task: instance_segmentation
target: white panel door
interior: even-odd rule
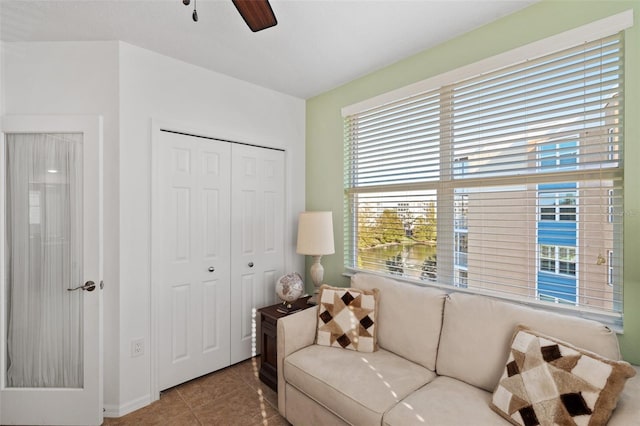
[[[158,150],[158,182],[154,183],[158,199],[152,214],[159,216],[157,223],[161,225],[154,230],[154,249],[159,250],[159,269],[157,275],[159,332],[158,357],[158,383],[161,390],[230,365],[230,341],[229,328],[230,306],[230,259],[229,255],[230,237],[230,143],[161,131]]]
[[[102,121],[100,117],[80,116],[15,116],[2,118],[3,139],[0,148],[0,194],[0,228],[3,242],[0,248],[0,331],[2,336],[0,347],[0,424],[31,424],[100,425],[103,419],[102,306],[101,295],[102,257],[102,182],[101,165]]]
[[[232,202],[231,287],[231,363],[236,363],[260,353],[257,309],[276,302],[275,282],[284,272],[284,152],[275,150],[235,144],[232,148]]]

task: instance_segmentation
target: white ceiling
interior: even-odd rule
[[[0,38],[7,41],[120,40],[215,71],[304,99],[314,96],[528,6],[538,0],[270,0],[279,25],[257,33],[249,30],[230,0],[197,0],[199,23],[192,22],[193,3],[185,7],[180,0],[74,0],[19,1],[0,0]]]

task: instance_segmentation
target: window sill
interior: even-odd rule
[[[342,274],[345,277],[350,278],[357,273],[365,273],[395,280],[401,282],[423,287],[429,287],[442,289],[449,293],[460,292],[484,296],[512,303],[531,307],[542,310],[548,311],[595,321],[599,322],[608,327],[618,335],[624,335],[622,317],[615,314],[604,314],[595,310],[581,309],[569,305],[559,306],[545,302],[515,297],[508,297],[504,294],[493,292],[489,290],[463,288],[435,282],[416,282],[415,280],[405,279],[399,276],[393,276],[364,270],[360,270],[353,268],[345,268]]]

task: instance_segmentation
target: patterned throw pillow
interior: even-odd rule
[[[513,339],[507,364],[501,379],[493,395],[491,408],[515,425],[531,426],[536,425],[605,425],[617,403],[617,399],[627,379],[635,375],[635,370],[626,362],[608,360],[598,355],[575,347],[569,344],[533,331],[522,326],[518,326]]]
[[[316,339],[317,344],[327,346],[338,347],[363,352],[372,352],[377,350],[377,327],[378,289],[364,290],[349,288],[338,288],[322,285],[319,294],[318,327]]]

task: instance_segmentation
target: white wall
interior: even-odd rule
[[[4,100],[4,69],[3,62],[4,64],[3,58],[4,54],[2,53],[4,50],[4,42],[0,41],[0,116],[4,115],[5,111]]]
[[[104,163],[104,277],[105,287],[103,292],[104,320],[104,340],[105,402],[109,404],[118,400],[118,341],[119,317],[118,313],[119,261],[118,249],[119,245],[119,201],[118,194],[119,184],[118,149],[119,145],[118,98],[118,42],[64,43],[11,43],[3,42],[3,100],[6,114],[83,114],[102,115],[104,127],[103,143]]]
[[[125,43],[115,42],[58,42],[54,43],[5,43],[3,97],[6,114],[99,114],[104,117],[105,271],[104,307],[105,339],[105,407],[108,415],[122,415],[151,401],[150,339],[150,203],[151,119],[174,122],[183,128],[199,129],[214,137],[285,149],[287,153],[287,270],[304,272],[303,258],[295,254],[295,232],[298,212],[304,211],[304,173],[305,101],[301,100],[178,61]],[[142,357],[130,357],[131,339],[145,338],[146,351]]]
[[[120,382],[121,401],[142,403],[149,397],[149,352],[138,358],[131,358],[129,353],[131,340],[143,337],[148,348],[150,327],[148,319],[150,314],[149,296],[150,290],[150,197],[151,119],[175,123],[179,126],[213,137],[287,149],[288,200],[287,237],[289,250],[287,269],[304,272],[303,259],[295,254],[295,226],[298,212],[304,210],[304,170],[305,104],[303,100],[269,90],[169,58],[122,42],[120,52],[120,165],[121,171],[120,191],[121,291],[120,295],[121,323],[120,345],[121,349]]]
[[[3,57],[4,43],[0,40],[0,116],[4,115],[5,108],[4,107],[4,76]],[[0,401],[0,418],[2,418],[2,405]],[[4,313],[4,312],[0,307],[0,313]]]

